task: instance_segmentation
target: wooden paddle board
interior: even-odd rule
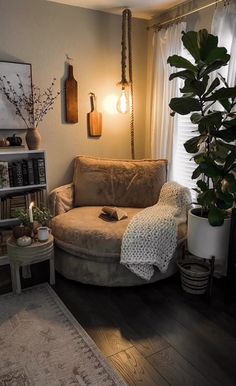
[[[68,69],[68,77],[65,82],[65,86],[66,106],[66,122],[71,123],[77,123],[78,121],[78,89],[77,82],[74,77],[73,74],[73,66],[69,64]]]
[[[96,97],[94,93],[90,93],[91,112],[89,113],[88,114],[88,122],[89,136],[93,136],[98,137],[102,135],[102,113],[98,112],[97,110]]]

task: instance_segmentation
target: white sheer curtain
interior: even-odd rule
[[[233,0],[229,5],[222,7],[217,7],[214,13],[212,23],[212,33],[218,36],[219,42],[219,46],[226,47],[228,52],[231,56],[231,58],[228,66],[223,67],[220,71],[221,75],[225,78],[230,86],[235,86],[236,82],[236,2]]]
[[[181,32],[186,30],[186,23],[182,22],[181,23],[175,24],[165,29],[163,29],[155,33],[153,37],[153,59],[151,72],[151,87],[150,100],[151,104],[150,115],[150,128],[151,154],[152,158],[167,158],[170,166],[171,162],[172,156],[173,134],[174,120],[170,115],[169,103],[171,98],[177,96],[177,80],[169,81],[169,77],[173,70],[167,63],[168,56],[176,54],[180,56],[182,51]]]

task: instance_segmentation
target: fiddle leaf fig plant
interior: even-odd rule
[[[177,77],[183,79],[184,84],[180,91],[183,96],[172,98],[169,105],[172,110],[171,116],[177,113],[183,115],[191,114],[190,119],[196,128],[193,132],[193,137],[184,144],[186,151],[192,155],[197,166],[192,175],[192,179],[196,179],[197,202],[201,207],[201,215],[208,217],[209,222],[213,227],[222,225],[230,209],[235,206],[236,198],[236,180],[235,176],[236,166],[236,86],[230,88],[225,80],[216,70],[228,64],[230,57],[225,47],[218,47],[218,38],[204,30],[196,31],[183,32],[182,41],[184,46],[193,58],[192,62],[178,55],[168,57],[168,64],[181,70],[170,75],[170,80]]]

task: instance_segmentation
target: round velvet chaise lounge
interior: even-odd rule
[[[92,158],[83,156],[75,157],[73,183],[54,189],[50,195],[50,206],[54,216],[52,223],[52,230],[55,240],[56,251],[55,256],[55,264],[57,271],[67,278],[89,284],[105,286],[129,286],[150,283],[170,276],[176,272],[176,258],[182,251],[182,247],[186,234],[186,224],[181,224],[178,228],[178,246],[166,272],[162,273],[156,268],[155,273],[149,282],[142,279],[131,272],[124,266],[120,264],[121,241],[128,224],[134,215],[144,208],[155,204],[158,200],[162,185],[166,182],[167,160],[112,160]],[[124,209],[128,215],[127,219],[114,222],[107,222],[98,217],[104,205],[118,207]]]

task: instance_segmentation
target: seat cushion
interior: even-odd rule
[[[102,206],[106,205],[111,206],[123,207],[144,208],[155,204],[158,200],[161,188],[166,181],[167,175],[167,160],[117,160],[103,159],[81,156],[77,156],[74,162],[74,174],[73,181],[75,190],[74,203],[75,206]]]
[[[75,208],[67,212],[53,218],[52,223],[52,229],[56,245],[65,251],[81,258],[93,260],[98,260],[101,262],[105,262],[120,261],[120,256],[122,237],[126,229],[128,224],[135,214],[143,209],[137,208],[121,208],[128,214],[128,218],[120,221],[110,222],[105,221],[99,218],[99,215],[102,207],[98,206],[92,207],[83,207]],[[182,224],[179,228],[178,233],[178,239],[184,239],[186,232],[186,224]]]

